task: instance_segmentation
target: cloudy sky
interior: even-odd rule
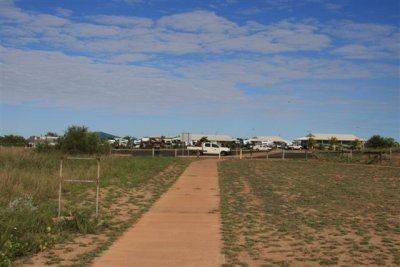
[[[173,135],[183,132],[228,134],[234,137],[250,137],[254,135],[280,135],[287,139],[303,136],[309,132],[328,133],[353,133],[365,139],[376,133],[400,140],[400,5],[398,0],[203,0],[39,0],[0,0],[0,134],[39,135],[52,131],[61,134],[71,125],[84,125],[93,131],[103,131],[122,136]]]

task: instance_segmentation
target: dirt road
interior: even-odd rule
[[[181,266],[190,267],[207,267],[220,266],[223,262],[221,251],[222,244],[220,232],[219,196],[217,160],[213,159],[207,159],[193,162],[189,166],[177,181],[141,219],[119,239],[101,256],[95,260],[93,266],[97,267],[108,266],[167,267],[177,267]]]

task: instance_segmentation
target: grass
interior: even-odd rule
[[[365,266],[370,265],[399,266],[400,240],[400,169],[357,165],[347,165],[317,161],[224,161],[219,164],[220,177],[222,230],[226,260],[225,266]]]
[[[107,248],[124,230],[135,222],[175,180],[188,165],[188,160],[172,158],[162,158],[101,157],[100,194],[100,217],[95,219],[95,185],[78,183],[79,184],[64,183],[63,188],[62,214],[71,218],[57,222],[52,219],[57,216],[58,204],[58,190],[60,154],[38,154],[26,149],[0,148],[0,266],[7,266],[16,265],[31,261],[27,257],[41,251],[47,251],[44,261],[46,265],[82,266],[88,263],[103,250]],[[63,171],[66,178],[79,179],[95,179],[97,170],[95,161],[83,161],[69,160],[64,162]],[[78,248],[85,252],[68,261],[52,251],[56,248],[60,249],[64,252],[72,252]],[[90,236],[85,241],[80,243],[74,240],[80,236]],[[96,237],[102,236],[101,241]]]

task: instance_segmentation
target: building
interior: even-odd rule
[[[225,143],[237,141],[231,137],[231,136],[226,135],[210,134],[196,134],[186,133],[182,133],[181,140],[187,145],[194,145],[200,140],[204,137],[207,138],[208,141],[212,142],[221,143]]]
[[[58,138],[60,137],[48,136],[30,136],[28,139],[28,147],[32,147],[35,148],[39,145],[41,144],[43,145],[45,144],[51,146],[55,146],[58,142]]]
[[[330,145],[333,138],[336,138],[336,143],[342,147],[351,147],[356,140],[360,141],[360,143],[363,147],[365,140],[352,134],[337,134],[333,133],[329,134],[319,133],[311,133],[303,137],[295,139],[295,141],[300,142],[303,147],[307,147],[307,141],[311,138],[315,140],[316,146],[322,147],[326,147]]]
[[[284,143],[288,142],[281,137],[279,136],[256,136],[252,139],[251,139],[252,141],[257,142],[267,142],[280,143]]]

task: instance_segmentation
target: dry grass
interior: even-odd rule
[[[400,264],[400,169],[391,168],[378,168],[366,166],[353,166],[312,161],[225,161],[220,164],[221,206],[223,225],[224,250],[227,260],[226,266],[326,266],[396,266]]]
[[[0,148],[0,266],[8,266],[15,260],[32,255],[40,251],[45,252],[39,262],[49,264],[71,266],[79,266],[84,265],[109,245],[123,230],[136,221],[171,184],[188,165],[189,160],[170,158],[161,158],[105,157],[101,158],[101,174],[100,215],[98,219],[94,218],[95,208],[95,186],[91,184],[66,184],[63,188],[63,214],[69,216],[73,219],[56,223],[53,218],[57,216],[58,204],[58,190],[60,154],[39,154],[27,149]],[[96,177],[96,161],[65,161],[64,168],[65,177],[76,179],[92,179]],[[56,252],[64,250],[65,258]],[[83,238],[86,242],[75,240],[79,240]],[[86,239],[82,236],[90,235]]]

